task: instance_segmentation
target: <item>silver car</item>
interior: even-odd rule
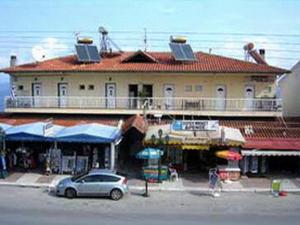
[[[114,200],[118,200],[122,198],[124,194],[128,192],[127,178],[117,175],[113,172],[108,170],[92,170],[92,171],[82,174],[64,179],[59,182],[56,187],[56,194],[59,196],[64,196],[68,198],[73,198],[79,196],[110,196]]]

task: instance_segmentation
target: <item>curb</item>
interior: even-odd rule
[[[0,182],[0,186],[7,186],[16,187],[31,188],[49,188],[50,185],[48,184],[44,184],[28,183],[18,183],[4,182]]]

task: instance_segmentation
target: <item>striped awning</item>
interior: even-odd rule
[[[207,145],[183,145],[181,146],[182,150],[209,150],[209,146]]]
[[[241,152],[243,156],[300,156],[300,151],[291,151],[287,150],[277,151],[259,150],[242,150]]]

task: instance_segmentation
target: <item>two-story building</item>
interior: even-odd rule
[[[68,118],[75,114],[85,117],[103,117],[126,118],[131,115],[142,114],[146,115],[150,118],[160,117],[170,117],[180,119],[203,118],[207,119],[216,118],[220,120],[220,124],[235,124],[227,121],[242,120],[246,118],[247,124],[237,128],[253,131],[253,120],[277,121],[282,115],[282,106],[281,99],[275,99],[275,81],[278,76],[288,72],[287,70],[268,65],[264,60],[259,60],[255,63],[202,52],[195,52],[193,60],[179,60],[173,52],[152,52],[139,51],[135,52],[109,53],[101,55],[100,62],[83,63],[78,55],[74,55],[21,65],[13,65],[0,71],[11,75],[11,84],[15,92],[14,96],[10,96],[5,99],[5,112],[14,115],[39,115],[44,114],[54,118],[58,115]],[[248,149],[260,149],[255,140]]]
[[[1,71],[11,75],[11,82],[15,89],[15,96],[6,98],[5,103],[5,112],[14,113],[54,113],[131,115],[143,113],[143,109],[147,109],[147,114],[210,116],[258,116],[262,117],[275,116],[281,116],[281,103],[279,99],[275,99],[275,80],[277,76],[286,72],[286,70],[263,64],[258,64],[211,54],[200,52],[195,53],[196,60],[191,62],[176,61],[170,52],[145,52],[139,51],[106,56],[98,63],[80,63],[75,55],[6,68]]]

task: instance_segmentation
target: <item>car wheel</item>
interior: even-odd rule
[[[76,196],[76,191],[74,189],[70,188],[66,190],[65,193],[65,197],[66,197],[70,199],[77,197]]]
[[[123,194],[121,190],[117,189],[113,189],[110,194],[111,199],[116,201],[122,198],[123,196]]]

